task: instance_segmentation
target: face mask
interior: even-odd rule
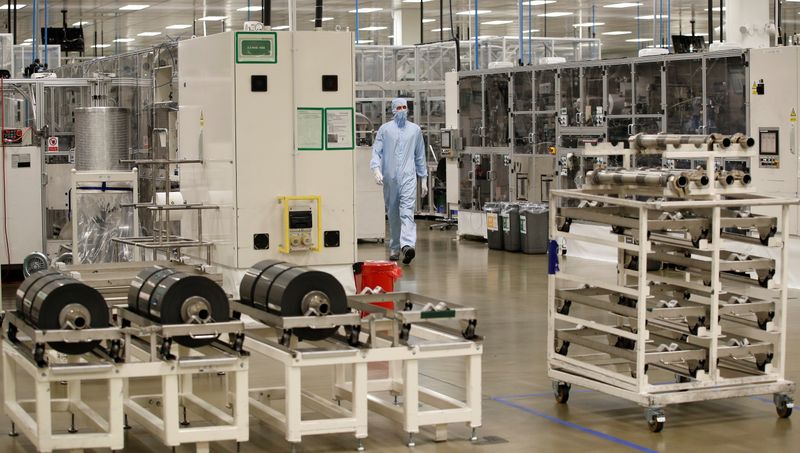
[[[394,116],[394,120],[399,127],[403,127],[404,126],[407,119],[407,110],[402,110],[400,111],[395,111]]]

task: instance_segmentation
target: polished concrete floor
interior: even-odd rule
[[[666,428],[659,434],[649,432],[641,408],[632,403],[585,389],[573,388],[568,405],[559,405],[554,400],[550,381],[546,375],[546,257],[489,251],[483,243],[457,240],[454,232],[429,231],[424,223],[419,225],[418,258],[407,268],[398,289],[434,296],[479,309],[478,332],[486,337],[483,364],[483,427],[478,431],[481,439],[476,445],[466,440],[469,430],[463,425],[451,426],[449,442],[436,443],[428,429],[419,434],[413,450],[405,446],[406,436],[401,427],[378,415],[370,414],[369,436],[364,443],[368,451],[381,452],[417,451],[422,452],[544,452],[701,451],[796,451],[800,438],[800,429],[792,429],[793,419],[778,419],[769,396],[733,399],[668,407]],[[421,382],[456,396],[464,393],[460,363],[423,364]],[[249,442],[241,446],[241,451],[289,451],[282,434],[259,422],[252,421]],[[792,301],[789,314],[788,379],[800,380],[800,301]],[[355,443],[351,434],[313,436],[303,440],[299,452],[354,451]],[[152,436],[136,426],[126,434],[126,451],[140,452],[151,451],[169,452]],[[283,374],[255,356],[251,362],[251,382],[266,385]],[[26,452],[35,450],[25,438],[0,436],[0,452]],[[382,244],[361,244],[360,259],[382,259],[386,256]],[[605,266],[573,260],[562,265],[600,273],[613,271]],[[308,383],[324,393],[330,372],[322,370]],[[217,389],[222,378],[210,375],[197,381],[197,388]],[[212,444],[212,451],[237,451],[234,442]],[[0,414],[0,427],[8,427],[8,419]],[[182,446],[177,451],[190,451],[189,446]]]

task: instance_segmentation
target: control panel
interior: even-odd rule
[[[31,128],[4,128],[2,131],[3,144],[10,145],[29,146],[32,144],[31,135]]]
[[[310,248],[313,244],[313,240],[311,236],[313,225],[313,214],[310,207],[292,207],[289,213],[289,245],[292,250],[300,250]]]
[[[279,198],[279,203],[282,207],[284,228],[283,239],[279,249],[280,253],[306,252],[310,251],[315,252],[320,251],[322,246],[321,221],[321,198],[317,196],[284,196]]]
[[[779,139],[779,128],[759,128],[759,168],[767,168],[778,169],[780,168]]]

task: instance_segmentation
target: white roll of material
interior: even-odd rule
[[[169,192],[169,205],[173,206],[187,204],[180,192]],[[159,206],[163,206],[167,204],[166,196],[166,192],[157,192],[155,196],[155,204]],[[183,220],[183,217],[186,211],[180,210],[182,211],[174,211],[170,212],[170,220]]]

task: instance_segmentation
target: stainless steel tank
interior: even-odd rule
[[[129,159],[130,127],[130,113],[129,109],[118,107],[87,107],[74,109],[75,121],[75,168],[79,171],[104,170],[125,170],[130,167],[126,164],[121,164],[120,159]]]

